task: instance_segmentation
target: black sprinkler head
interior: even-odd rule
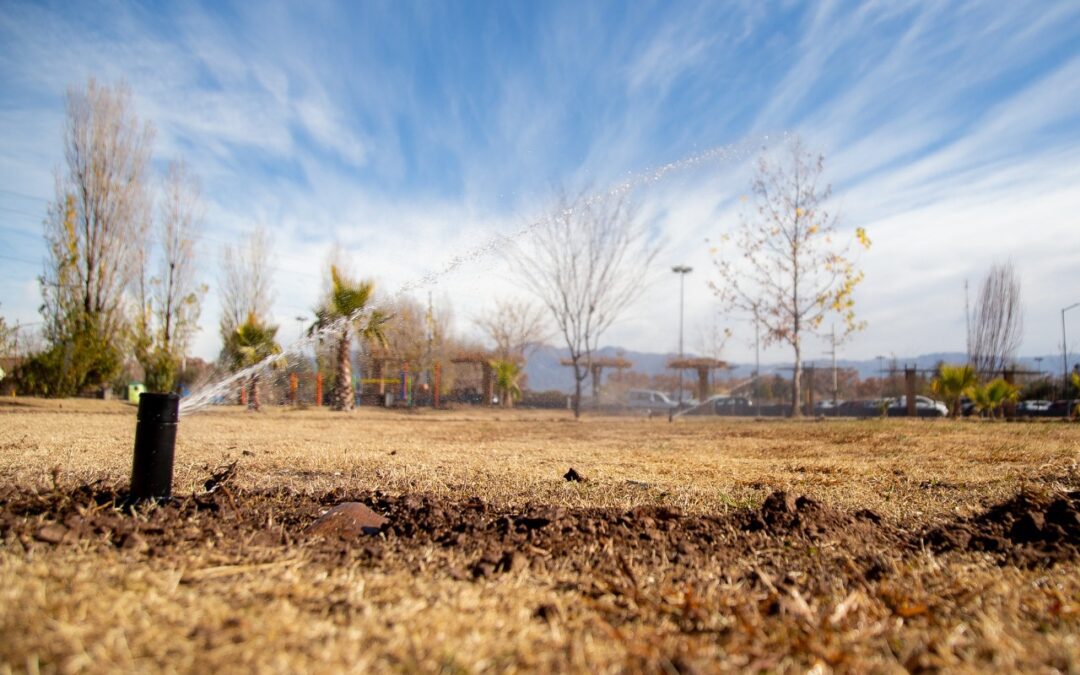
[[[174,393],[141,393],[139,400],[129,501],[136,503],[152,500],[160,502],[168,501],[171,497],[175,440],[179,415],[179,396]]]

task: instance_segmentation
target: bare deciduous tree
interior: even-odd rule
[[[152,391],[171,391],[181,361],[198,326],[202,298],[207,288],[196,281],[195,245],[201,226],[201,209],[198,183],[181,162],[170,165],[164,186],[156,231],[158,242],[151,237],[146,238],[136,290],[140,308],[136,315],[136,356],[145,371],[147,387]],[[155,252],[154,243],[160,243],[160,251]]]
[[[4,317],[0,315],[0,357],[13,357],[17,355],[18,335],[20,328],[18,323],[12,326],[8,325]]]
[[[1011,261],[993,264],[983,282],[970,319],[971,329],[968,348],[972,363],[980,377],[989,378],[1000,375],[1014,357],[1022,339],[1023,327],[1023,309],[1020,282]]]
[[[802,343],[805,334],[816,332],[829,312],[839,314],[844,321],[845,335],[862,327],[855,319],[853,290],[864,277],[849,256],[850,245],[837,246],[836,218],[825,206],[832,189],[823,183],[824,157],[808,152],[797,137],[784,147],[782,159],[775,160],[766,155],[760,157],[752,188],[755,215],[743,218],[734,235],[736,257],[726,257],[723,245],[714,251],[721,280],[709,284],[730,311],[737,311],[756,317],[765,331],[765,343],[785,342],[793,348],[792,415],[800,415]],[[858,227],[853,235],[862,246],[869,247],[869,241],[863,229]]]
[[[592,370],[592,356],[602,335],[645,288],[650,268],[660,247],[639,220],[635,209],[626,195],[610,193],[572,198],[563,193],[554,212],[531,228],[523,247],[511,253],[525,286],[534,293],[549,311],[568,349],[575,380],[574,415],[579,418],[582,383]]]
[[[496,300],[495,308],[474,318],[475,324],[495,346],[495,354],[501,360],[515,360],[525,358],[528,351],[542,343],[547,337],[546,317],[543,307],[527,301],[504,298]]]
[[[112,376],[119,365],[119,353],[125,331],[124,292],[137,271],[138,249],[150,220],[145,187],[145,177],[154,133],[150,125],[141,123],[132,108],[130,93],[126,86],[105,87],[90,79],[85,90],[68,89],[64,138],[65,172],[57,177],[55,201],[50,204],[44,230],[48,255],[41,281],[46,337],[53,349],[64,351],[56,356],[65,381],[51,388],[54,394],[73,393],[88,385],[100,384]]]
[[[720,360],[724,352],[727,343],[733,334],[731,329],[720,325],[718,317],[713,315],[709,323],[698,323],[697,328],[697,334],[694,348],[700,356]]]
[[[258,321],[267,322],[270,318],[270,309],[273,298],[273,282],[269,265],[273,247],[272,241],[264,227],[258,226],[238,245],[225,245],[222,251],[219,294],[221,308],[220,329],[223,341],[228,341],[239,326],[245,323],[252,314]]]

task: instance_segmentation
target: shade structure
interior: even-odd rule
[[[695,370],[698,375],[698,401],[705,401],[709,395],[709,378],[712,370],[725,369],[729,367],[727,363],[717,359],[701,357],[690,358],[673,359],[668,362],[668,367],[681,370]]]

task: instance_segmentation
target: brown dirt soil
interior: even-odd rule
[[[578,573],[614,565],[613,573],[624,574],[628,564],[669,568],[679,579],[691,570],[720,563],[727,567],[771,547],[778,539],[789,545],[842,544],[852,559],[869,563],[854,565],[863,575],[881,578],[881,560],[868,552],[885,548],[899,553],[906,549],[904,536],[870,511],[848,516],[807,497],[774,492],[759,509],[734,511],[721,515],[687,515],[672,506],[641,506],[628,511],[600,508],[576,509],[528,504],[518,509],[492,505],[477,497],[455,502],[430,495],[395,495],[337,490],[313,497],[287,489],[271,491],[230,490],[224,483],[208,480],[216,490],[175,499],[164,505],[125,506],[126,495],[119,486],[79,485],[72,488],[19,491],[7,486],[0,494],[0,539],[29,548],[39,545],[89,544],[144,550],[149,557],[168,557],[213,540],[218,551],[243,555],[248,548],[306,546],[322,557],[330,555],[361,559],[376,567],[387,551],[395,551],[395,564],[410,558],[411,552],[433,546],[452,551],[473,562],[466,571],[447,562],[444,571],[453,578],[485,577],[527,566],[545,570],[554,563]],[[345,502],[361,502],[388,519],[377,536],[314,537],[308,527],[330,508]]]
[[[933,529],[925,535],[925,541],[937,552],[958,550],[987,552],[999,555],[1002,562],[1031,566],[1048,565],[1080,557],[1080,491],[1054,494],[1042,494],[1025,491],[1004,502],[1000,503],[977,515]]]

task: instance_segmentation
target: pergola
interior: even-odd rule
[[[602,372],[605,368],[626,369],[633,367],[632,362],[622,357],[594,357],[591,361],[592,393],[594,402],[598,402],[600,380],[602,376]],[[564,366],[573,366],[574,362],[569,359],[563,359],[559,362]]]
[[[461,352],[450,359],[451,363],[458,364],[477,364],[481,366],[482,380],[482,387],[484,394],[484,405],[489,406],[493,406],[494,390],[494,382],[493,369],[491,363],[495,356],[493,353],[485,351]]]
[[[698,399],[701,403],[709,397],[709,377],[713,370],[728,368],[728,364],[723,361],[711,358],[695,358],[672,359],[668,363],[668,367],[680,370],[695,370],[698,375]]]

